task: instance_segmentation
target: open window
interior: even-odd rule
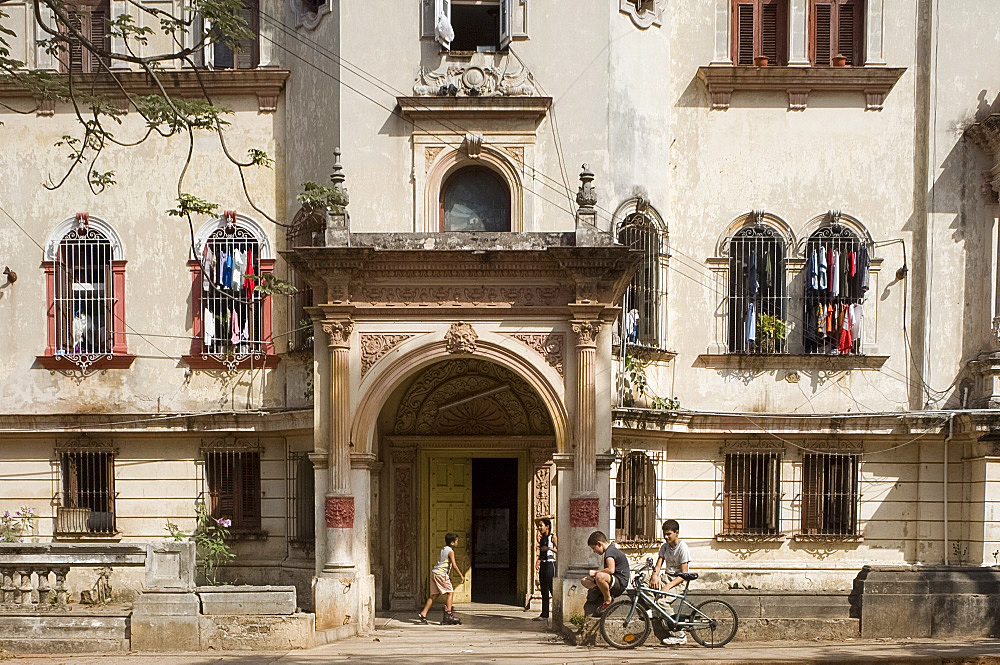
[[[226,41],[217,41],[212,44],[212,68],[217,69],[253,69],[259,65],[260,52],[259,45],[259,19],[260,13],[258,0],[242,0],[240,15],[245,22],[250,33],[246,38],[234,43]]]
[[[767,65],[787,65],[788,50],[787,45],[788,21],[787,0],[733,0],[732,9],[732,56],[734,65],[753,65],[761,63],[760,58],[767,58]]]
[[[666,348],[666,300],[664,251],[666,234],[650,216],[637,211],[625,218],[618,229],[618,242],[635,250],[643,251],[644,259],[633,277],[622,298],[619,336],[623,345],[662,349]]]
[[[111,15],[110,0],[78,0],[67,4],[64,8],[69,18],[69,25],[62,25],[62,33],[69,35],[69,42],[62,45],[59,60],[61,73],[96,73],[102,71],[104,66],[111,64],[109,58],[85,48],[81,40],[74,35],[74,31],[80,35],[97,49],[109,54],[111,45],[109,23]]]
[[[778,230],[762,222],[738,230],[729,242],[730,267],[729,282],[729,352],[736,353],[770,354],[787,352],[787,305],[785,240]]]
[[[801,499],[801,534],[815,536],[849,537],[858,536],[859,474],[860,455],[855,454],[827,453],[810,453],[803,456],[803,469]]]
[[[456,51],[473,51],[492,52],[504,50],[509,46],[512,38],[512,8],[513,0],[433,0],[433,15],[429,17],[429,0],[425,0],[428,4],[425,8],[425,34],[428,34],[428,27],[432,26],[430,32],[444,49]]]

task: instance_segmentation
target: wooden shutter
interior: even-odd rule
[[[760,55],[766,56],[771,64],[779,64],[779,48],[778,41],[780,25],[779,24],[779,9],[777,4],[772,3],[762,5],[761,9],[760,50]]]
[[[769,533],[778,533],[780,517],[780,457],[776,455],[767,455],[764,461],[765,468],[762,480],[764,484],[763,490],[766,514],[766,528]]]
[[[846,64],[850,66],[860,66],[864,64],[863,51],[863,36],[862,27],[863,23],[862,4],[861,0],[841,0],[838,9],[837,32],[838,52],[846,57]]]
[[[82,73],[84,70],[84,49],[81,43],[75,39],[71,39],[68,43],[64,45],[62,71],[76,73]],[[89,34],[89,12],[68,11],[68,18],[69,26],[82,34]]]
[[[64,505],[69,508],[75,508],[79,506],[79,458],[78,454],[72,453],[63,453],[63,467]]]
[[[512,39],[512,0],[500,0],[499,31],[499,45],[500,49],[507,49]]]
[[[434,14],[435,10],[435,0],[418,0],[421,5],[421,37],[434,37],[435,18]]]
[[[258,0],[243,0],[242,8],[240,14],[246,23],[247,27],[251,34],[249,38],[240,40],[239,49],[235,57],[235,67],[239,69],[251,69],[257,67],[259,59],[259,9]]]
[[[813,21],[813,44],[812,63],[817,66],[831,66],[831,59],[834,54],[833,47],[832,25],[834,9],[832,0],[815,0],[812,13]]]
[[[816,534],[822,531],[822,501],[824,490],[821,457],[817,455],[806,455],[803,460],[803,475],[801,493],[801,529],[803,534]]]
[[[105,51],[110,51],[110,38],[109,29],[110,11],[109,2],[103,2],[92,10],[90,14],[90,25],[89,38],[95,48]],[[108,59],[91,52],[89,56],[89,63],[88,72],[95,73],[103,71],[102,62],[108,63]]]
[[[737,533],[745,531],[746,526],[747,493],[746,460],[740,455],[726,455],[724,474],[723,501],[723,532],[728,533]]]
[[[738,3],[736,17],[736,28],[735,32],[737,44],[736,48],[737,58],[736,65],[752,65],[754,56],[754,3]]]
[[[260,529],[261,508],[260,501],[260,466],[259,453],[239,455],[239,494],[238,499],[239,503],[238,518],[233,524],[243,530],[256,531]]]

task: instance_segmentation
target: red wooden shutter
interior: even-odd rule
[[[847,0],[840,3],[838,14],[837,34],[838,42],[838,52],[846,57],[846,65],[859,66],[864,65],[862,50],[863,40],[862,27],[863,23],[862,10],[862,3],[858,0]]]
[[[737,65],[752,65],[754,56],[754,5],[751,3],[741,3],[738,5],[737,24]]]
[[[779,37],[779,8],[777,4],[772,3],[762,5],[761,20],[761,41],[760,54],[767,57],[771,64],[779,64],[779,47],[778,43]]]
[[[813,8],[814,26],[813,32],[814,36],[813,49],[813,64],[817,66],[830,66],[833,54],[832,47],[833,41],[832,36],[833,6],[829,0],[816,0]]]

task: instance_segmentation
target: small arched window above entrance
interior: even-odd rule
[[[459,169],[447,178],[441,188],[440,199],[440,217],[441,231],[447,232],[458,231],[468,231],[509,232],[511,228],[511,196],[509,187],[502,177],[490,169],[482,166],[472,166]]]

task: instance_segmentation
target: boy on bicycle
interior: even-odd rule
[[[688,545],[679,539],[679,525],[678,521],[671,519],[663,522],[662,527],[664,542],[659,548],[658,555],[650,583],[651,587],[667,591],[680,584],[684,581],[676,574],[689,572],[690,555]],[[673,644],[677,645],[686,643],[686,633],[682,632],[672,634],[662,640],[662,644]],[[662,585],[659,578],[661,567],[666,565],[666,573],[671,579]]]
[[[628,560],[624,554],[610,542],[609,538],[602,531],[594,531],[588,538],[588,545],[593,551],[601,556],[604,567],[600,569],[590,570],[588,576],[581,580],[582,585],[589,590],[597,589],[602,595],[603,603],[597,609],[594,616],[600,616],[610,605],[614,597],[621,595],[627,589],[630,577]]]

